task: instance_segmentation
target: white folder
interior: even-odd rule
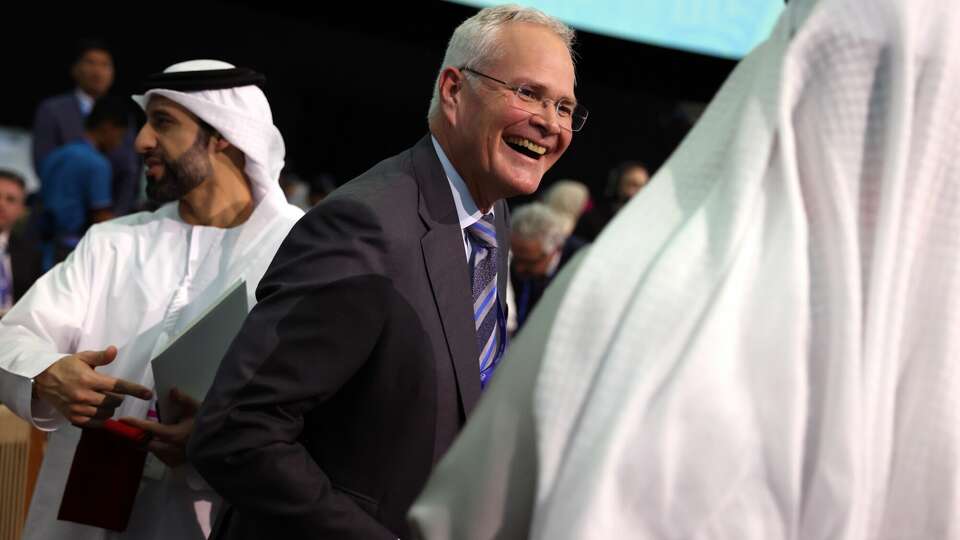
[[[178,404],[170,399],[170,390],[175,387],[195,399],[202,402],[211,386],[221,361],[240,329],[248,313],[247,294],[245,280],[240,280],[221,295],[209,308],[173,339],[151,360],[158,403],[157,411],[161,421],[166,424],[175,423],[180,419],[182,413]]]

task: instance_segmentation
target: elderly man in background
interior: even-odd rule
[[[556,181],[544,194],[542,198],[543,203],[559,214],[564,218],[564,231],[567,236],[572,235],[581,217],[591,204],[589,190],[582,182],[569,179]]]
[[[511,280],[515,296],[518,330],[520,329],[552,280],[557,273],[585,243],[578,238],[570,235],[567,229],[568,220],[543,203],[534,202],[518,208],[513,212],[511,220]]]
[[[109,96],[98,99],[84,122],[83,137],[51,151],[38,171],[41,179],[41,198],[45,241],[44,268],[48,269],[65,258],[75,247],[90,225],[113,218],[112,169],[108,157],[127,137],[132,116],[132,103],[126,98]]]
[[[211,515],[220,500],[189,467],[184,466],[184,446],[192,428],[191,399],[180,396],[189,413],[177,424],[163,425],[146,419],[155,419],[150,359],[240,279],[246,280],[249,305],[255,303],[254,288],[283,238],[303,212],[287,204],[277,181],[284,162],[284,141],[273,123],[271,109],[261,89],[263,75],[219,61],[199,60],[177,64],[147,80],[145,94],[134,98],[145,109],[147,122],[135,140],[138,151],[146,158],[149,197],[162,206],[153,213],[143,212],[92,226],[69,257],[41,278],[0,322],[0,399],[22,418],[51,433],[25,529],[24,539],[91,540],[109,538],[160,539],[202,538],[209,534]],[[144,477],[132,479],[139,485],[126,530],[118,533],[99,526],[100,513],[130,501],[113,500],[81,516],[83,524],[57,518],[69,471],[94,470],[98,464],[77,457],[95,441],[103,442],[102,421],[116,415],[154,434]],[[114,478],[97,478],[98,496],[110,497]],[[118,441],[107,448],[125,457]]]

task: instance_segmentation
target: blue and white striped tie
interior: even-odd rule
[[[492,214],[488,213],[483,218],[467,228],[472,247],[470,260],[474,319],[478,345],[480,352],[479,360],[481,387],[485,387],[499,360],[504,346],[503,330],[499,303],[497,297],[497,245],[496,232]]]

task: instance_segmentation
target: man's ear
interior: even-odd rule
[[[441,71],[438,82],[439,90],[440,112],[446,117],[449,122],[455,124],[456,112],[460,105],[463,95],[465,79],[463,72],[456,68],[452,67],[446,67]]]
[[[439,95],[441,103],[445,108],[447,104],[457,105],[462,97],[465,79],[463,72],[456,68],[452,67],[445,67],[442,71],[439,77]]]
[[[217,152],[222,152],[231,147],[232,145],[218,133],[214,133],[211,137],[211,140],[214,144],[214,150]]]

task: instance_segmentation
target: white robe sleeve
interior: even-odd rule
[[[56,266],[40,278],[10,311],[0,321],[0,400],[16,414],[41,430],[52,431],[65,424],[67,420],[45,401],[32,399],[32,380],[60,358],[74,352],[85,320],[91,296],[92,281],[91,277],[92,261],[90,234],[87,234],[65,261]],[[113,271],[109,267],[99,271]]]

